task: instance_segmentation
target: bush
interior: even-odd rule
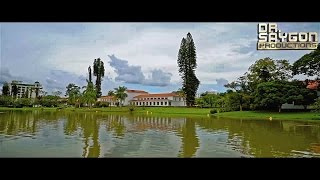
[[[110,105],[110,103],[108,102],[104,103],[102,103],[101,102],[100,107],[109,107]]]
[[[95,104],[96,107],[100,107],[101,106],[101,102],[99,101],[98,100]]]
[[[129,111],[132,112],[135,110],[135,106],[134,105],[130,105],[129,107]]]
[[[312,111],[316,112],[320,112],[320,98],[318,98],[318,99],[314,104],[314,110]]]
[[[210,114],[214,114],[218,112],[217,111],[216,109],[212,109],[211,111],[210,109]]]

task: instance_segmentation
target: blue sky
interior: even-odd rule
[[[86,83],[88,65],[92,65],[94,59],[101,58],[105,65],[106,72],[102,84],[103,94],[117,86],[123,85],[131,89],[139,89],[151,92],[170,92],[178,89],[181,85],[181,79],[178,74],[177,55],[182,37],[185,37],[188,32],[192,34],[197,50],[197,60],[198,66],[196,74],[201,83],[198,92],[203,92],[209,90],[225,91],[223,85],[238,78],[245,73],[250,65],[260,58],[269,57],[276,59],[287,59],[292,63],[310,51],[306,50],[266,51],[256,51],[257,33],[257,23],[0,23],[0,30],[0,83],[13,80],[22,80],[26,82],[40,81],[47,92],[59,90],[65,93],[65,87],[71,82],[83,87]],[[320,35],[320,23],[278,23],[279,28],[284,32],[316,31]]]

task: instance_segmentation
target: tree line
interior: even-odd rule
[[[275,60],[268,57],[258,60],[248,68],[247,72],[236,80],[224,86],[229,89],[224,93],[213,94],[203,93],[196,101],[198,106],[203,107],[212,107],[217,108],[222,111],[263,110],[276,110],[281,112],[282,104],[289,103],[287,104],[302,105],[306,110],[308,105],[314,105],[315,110],[319,110],[320,101],[319,94],[320,87],[318,84],[317,89],[311,89],[307,88],[310,81],[308,78],[302,81],[297,79],[292,79],[296,75],[305,75],[309,78],[316,76],[314,80],[320,82],[320,45],[317,49],[304,55],[292,64],[290,64],[288,60]]]

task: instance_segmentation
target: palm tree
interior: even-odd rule
[[[89,105],[89,108],[91,108],[93,103],[97,102],[96,101],[96,93],[97,93],[95,88],[92,82],[90,82],[87,80],[88,85],[87,85],[85,90],[84,90],[82,98],[85,103]]]
[[[117,88],[115,88],[115,96],[117,99],[117,101],[118,99],[121,107],[123,103],[123,102],[128,95],[124,92],[128,89],[124,86],[120,86]]]
[[[115,94],[113,90],[109,90],[107,94],[109,96],[114,96]]]

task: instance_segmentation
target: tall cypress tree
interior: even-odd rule
[[[92,81],[92,73],[91,66],[88,67],[89,79],[90,84]]]
[[[97,98],[101,97],[102,94],[101,89],[101,83],[102,79],[104,76],[105,68],[104,70],[104,65],[103,60],[102,62],[100,58],[94,60],[93,69],[93,75],[96,76],[96,86],[97,94],[96,96]]]
[[[178,59],[177,61],[179,69],[179,73],[183,81],[182,88],[182,89],[186,96],[186,100],[187,106],[193,106],[195,103],[195,96],[199,86],[200,82],[196,76],[195,73],[195,69],[197,68],[196,57],[196,49],[192,36],[189,31],[187,35],[187,37],[182,39],[178,55]]]

